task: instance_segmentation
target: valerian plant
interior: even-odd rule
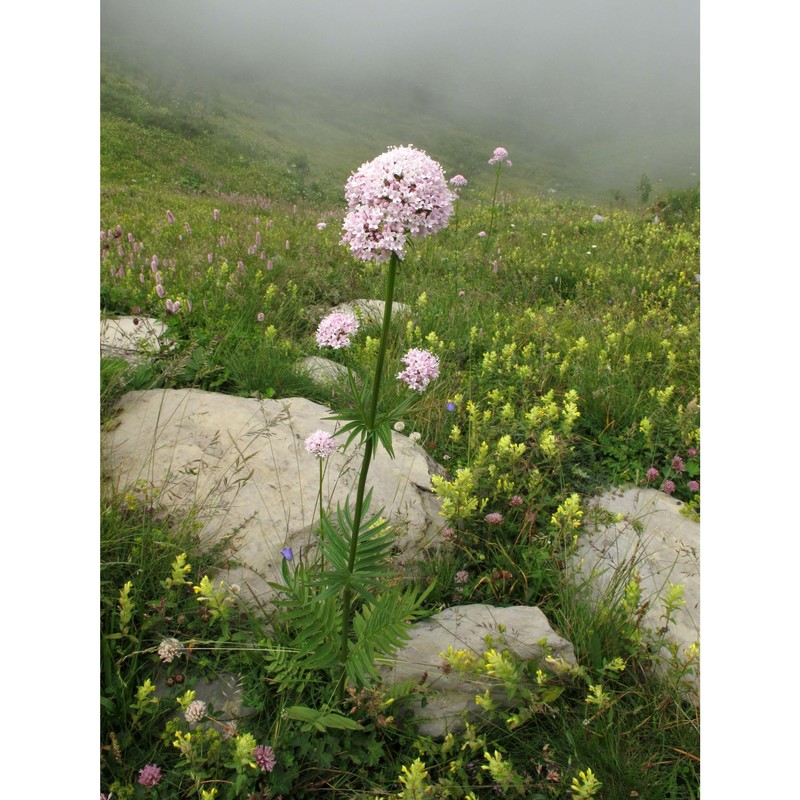
[[[297,663],[309,670],[324,670],[334,679],[336,700],[343,700],[348,685],[359,687],[376,675],[375,657],[390,654],[406,640],[409,622],[420,615],[423,598],[414,587],[398,587],[389,579],[387,562],[395,536],[380,511],[371,510],[372,490],[367,488],[370,466],[380,446],[393,458],[392,429],[407,414],[416,399],[439,374],[439,358],[426,349],[412,348],[400,359],[404,369],[394,373],[407,389],[393,405],[384,401],[381,386],[385,375],[397,274],[412,238],[421,238],[444,228],[452,215],[454,195],[447,187],[442,168],[423,152],[410,146],[393,148],[364,165],[347,180],[345,193],[349,209],[344,221],[342,241],[358,260],[387,264],[383,319],[372,381],[360,384],[349,369],[349,407],[328,417],[341,425],[336,433],[345,438],[344,449],[356,441],[363,449],[355,497],[331,513],[320,506],[319,558],[313,568],[285,557],[282,566],[283,585],[277,585],[281,620],[297,652]],[[358,329],[357,319],[344,313],[325,317],[316,334],[320,347],[347,348]],[[326,458],[336,447],[331,436],[322,430],[306,449],[319,459]],[[294,714],[323,727],[337,726],[345,719],[297,707]]]

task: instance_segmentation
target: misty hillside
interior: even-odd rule
[[[226,3],[227,14],[210,3],[124,4],[108,0],[102,4],[101,108],[103,113],[103,183],[130,180],[155,154],[182,153],[172,169],[175,185],[191,190],[258,191],[258,175],[268,175],[285,196],[337,201],[349,172],[391,144],[414,144],[442,163],[448,174],[466,174],[477,188],[485,188],[490,176],[485,167],[488,154],[499,144],[510,150],[514,162],[504,186],[510,192],[535,195],[548,192],[598,202],[635,200],[637,183],[645,173],[657,192],[699,184],[698,92],[691,12],[682,40],[666,41],[670,20],[648,19],[610,3],[605,15],[625,14],[629,30],[606,19],[609,34],[623,39],[601,41],[589,7],[573,18],[551,11],[549,36],[545,17],[518,19],[527,6],[516,4],[517,22],[493,37],[484,18],[486,4],[462,3],[457,16],[444,17],[429,9],[430,20],[412,58],[402,58],[403,69],[389,69],[398,56],[380,51],[373,36],[357,36],[349,13],[364,3],[347,4],[337,16],[321,3],[299,4],[308,16],[279,2],[264,3],[259,17],[252,4]],[[115,138],[140,137],[142,146],[127,154],[114,145]],[[196,160],[199,153],[220,168],[214,176]],[[526,44],[527,29],[541,40],[537,49]],[[670,45],[660,54],[655,48],[658,34]],[[553,37],[564,37],[564,47],[557,47]]]

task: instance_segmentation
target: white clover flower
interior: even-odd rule
[[[159,644],[157,652],[162,662],[167,663],[171,663],[175,657],[181,655],[184,651],[184,646],[176,639],[171,637],[165,639]]]
[[[188,723],[196,723],[203,719],[207,714],[207,706],[204,701],[194,700],[189,704],[184,713],[185,718]]]

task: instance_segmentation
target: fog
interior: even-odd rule
[[[298,91],[309,86],[368,104],[380,102],[402,114],[410,105],[492,138],[486,144],[523,147],[564,161],[585,160],[597,183],[621,182],[627,188],[643,172],[674,187],[699,182],[699,0],[494,0],[404,0],[395,4],[381,0],[102,0],[101,5],[102,47],[106,53],[117,47],[136,54],[167,73],[207,75],[209,81],[255,85],[259,82]]]

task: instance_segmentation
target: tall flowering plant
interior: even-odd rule
[[[508,151],[502,147],[496,147],[492,156],[488,161],[489,165],[495,166],[495,182],[492,201],[491,214],[489,227],[486,239],[486,247],[489,243],[493,229],[496,206],[496,200],[500,177],[503,168],[512,166]]]
[[[452,216],[455,194],[448,188],[441,166],[423,152],[411,146],[393,148],[360,167],[346,182],[345,193],[348,205],[341,242],[361,261],[387,262],[384,312],[373,380],[360,386],[349,372],[351,407],[329,417],[342,423],[336,435],[346,436],[345,449],[356,439],[364,450],[354,499],[338,507],[334,516],[320,508],[320,536],[321,568],[313,575],[302,564],[283,562],[282,611],[282,619],[292,627],[293,644],[306,668],[323,668],[337,673],[337,697],[342,700],[348,682],[358,685],[376,674],[374,660],[377,655],[390,653],[407,638],[408,621],[418,615],[423,598],[412,589],[397,589],[386,580],[386,566],[394,536],[380,513],[369,512],[372,491],[366,490],[370,465],[380,445],[393,457],[392,430],[414,402],[439,375],[439,360],[429,351],[413,348],[400,359],[404,368],[393,374],[409,389],[393,407],[385,407],[380,403],[389,338],[397,272],[412,240],[430,235],[445,227]],[[332,314],[321,322],[316,335],[319,347],[346,348],[359,329],[356,319],[346,314]],[[321,459],[333,452],[329,435],[318,431],[310,453]],[[329,448],[321,449],[323,439]]]

